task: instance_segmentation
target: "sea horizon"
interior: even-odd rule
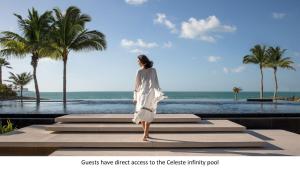
[[[168,98],[166,99],[213,99],[211,100],[227,99],[231,100],[234,99],[234,93],[231,91],[164,91],[164,93]],[[72,100],[81,99],[86,99],[84,100],[93,99],[91,100],[98,99],[133,99],[133,91],[71,91],[67,93],[68,99]],[[56,100],[62,99],[63,92],[41,92],[41,97],[45,99]],[[238,99],[257,98],[259,97],[259,91],[243,91],[238,94]],[[280,91],[278,94],[279,97],[300,97],[300,91]],[[264,94],[265,98],[269,98],[273,97],[273,92],[267,90]],[[24,92],[24,96],[35,97],[35,93],[32,91]]]
[[[79,91],[67,91],[68,93],[71,92],[132,92],[134,91],[126,90],[105,90],[107,91],[101,90],[89,90],[91,91],[87,90],[88,91],[81,90],[77,90]],[[167,90],[162,92],[231,92],[231,93],[233,92],[229,90],[219,91],[210,91],[194,90]],[[62,91],[39,91],[42,92],[46,93],[55,92],[59,93],[61,92],[62,94]],[[241,92],[258,92],[258,93],[261,91],[248,90],[243,91]],[[300,92],[300,91],[292,91],[282,90],[280,92],[279,90],[279,94],[281,92]],[[36,92],[32,90],[28,90],[30,91],[26,91],[29,92]],[[275,92],[273,91],[264,91],[264,93],[267,92]]]

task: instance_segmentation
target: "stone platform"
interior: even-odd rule
[[[252,149],[269,152],[270,147],[278,147],[268,140],[269,137],[254,131],[248,130],[243,126],[227,120],[202,120],[197,116],[190,114],[159,114],[154,122],[151,126],[150,137],[147,141],[142,141],[142,131],[141,126],[131,122],[132,114],[74,114],[55,118],[56,123],[51,125],[32,125],[0,136],[0,155],[92,155],[116,155],[119,153],[124,155],[145,154],[154,155],[157,148],[162,155],[176,155],[183,154],[190,155],[197,154],[195,151],[205,150],[213,152],[222,150],[227,151],[238,151],[246,149]],[[295,140],[300,140],[299,135],[281,130],[266,130],[266,134],[281,135],[285,135]],[[281,143],[282,139],[276,137],[275,143]],[[299,153],[300,151],[296,149],[294,153],[289,153],[292,155]]]
[[[227,120],[202,120],[195,123],[155,123],[151,124],[150,132],[166,132],[177,133],[188,132],[186,133],[193,132],[218,132],[216,131],[225,132],[242,132],[246,130],[245,127]],[[140,125],[135,124],[131,123],[116,123],[110,122],[112,123],[58,123],[48,126],[47,130],[51,131],[60,132],[79,132],[83,133],[90,132],[144,132]]]

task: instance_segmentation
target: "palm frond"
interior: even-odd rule
[[[0,58],[0,67],[2,67],[2,66],[7,68],[9,69],[13,68],[9,65],[11,64],[4,58]]]
[[[5,42],[9,40],[14,40],[19,41],[25,43],[27,43],[26,39],[20,35],[16,33],[9,31],[3,31],[2,33],[1,31],[2,37],[0,39],[0,43]]]
[[[242,88],[238,87],[233,87],[233,89],[232,89],[234,93],[240,93],[242,90]]]
[[[294,63],[290,57],[284,57],[284,53],[286,52],[286,49],[281,49],[281,48],[277,46],[278,47],[269,47],[268,52],[268,59],[267,66],[271,68],[277,69],[278,67],[281,68],[294,70],[296,69],[292,66]]]
[[[76,51],[83,50],[102,50],[106,49],[106,44],[105,35],[102,33],[98,31],[94,30],[90,31],[86,30],[82,32],[75,38],[75,39],[71,46],[69,47]]]
[[[15,56],[19,58],[22,58],[31,51],[30,46],[27,45],[27,44],[17,40],[13,39],[7,39],[3,40],[3,38],[0,42],[0,45],[4,47],[3,48],[0,52],[1,55],[9,57],[10,56]]]
[[[95,30],[89,31],[85,29],[85,23],[91,21],[90,15],[82,14],[80,9],[74,6],[70,6],[63,15],[62,11],[58,8],[54,8],[55,18],[55,23],[53,27],[52,35],[53,41],[57,47],[60,52],[67,50],[68,53],[71,50],[77,51],[84,50],[105,50],[107,45],[106,44],[105,35],[100,32]]]
[[[251,53],[252,54],[244,56],[243,61],[244,64],[257,64],[261,67],[266,67],[268,57],[267,53],[266,46],[262,45],[255,45],[254,47],[250,49]]]
[[[253,64],[257,64],[258,62],[256,58],[254,57],[256,56],[251,55],[247,55],[243,57],[243,63],[246,64],[252,63]]]
[[[62,48],[59,48],[61,47],[54,45],[56,44],[51,44],[49,45],[44,47],[40,49],[39,54],[40,54],[40,58],[44,58],[45,57],[56,60],[61,60],[61,57],[63,53]]]
[[[5,80],[12,83],[15,85],[22,86],[28,85],[27,84],[33,79],[33,75],[30,72],[26,73],[26,72],[19,74],[15,74],[11,72],[9,72],[10,76],[9,77],[10,80]]]

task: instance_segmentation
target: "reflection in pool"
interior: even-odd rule
[[[158,109],[158,113],[172,113],[215,114],[236,114],[267,113],[300,113],[300,103],[283,101],[275,103],[258,103],[242,101],[237,102],[229,100],[220,100],[212,99],[214,100],[192,99],[168,99],[160,102]],[[23,103],[18,102],[14,101],[4,101],[0,102],[0,114],[59,114],[82,113],[131,113],[135,110],[131,100],[127,99],[114,99],[107,100],[103,99],[97,100],[73,100],[67,103],[67,105],[63,107],[63,103],[59,101],[47,101],[41,102],[38,107],[35,102],[31,101],[27,101]]]

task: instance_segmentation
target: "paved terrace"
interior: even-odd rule
[[[243,126],[227,120],[202,120],[197,116],[190,114],[159,114],[151,127],[150,139],[147,142],[141,141],[142,133],[141,127],[131,122],[132,114],[73,114],[55,118],[56,123],[51,125],[34,125],[22,128],[7,134],[0,136],[0,155],[45,155],[60,156],[95,155],[99,156],[130,155],[168,155],[173,156],[184,155],[184,156],[205,155],[300,155],[300,135],[282,130],[248,130]]]

